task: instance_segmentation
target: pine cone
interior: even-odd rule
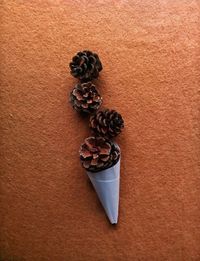
[[[93,172],[101,171],[101,170],[109,168],[116,164],[119,159],[120,155],[120,151],[118,146],[111,141],[106,139],[102,137],[89,137],[87,138],[86,138],[84,143],[81,145],[79,153],[80,153],[80,157],[83,167],[87,170]]]
[[[71,73],[75,78],[79,78],[82,82],[90,81],[96,78],[98,78],[99,74],[99,73],[102,69],[102,65],[100,60],[97,54],[90,51],[84,50],[86,51],[79,52],[72,58],[72,62],[69,64],[71,71]]]
[[[80,112],[89,113],[93,113],[99,108],[102,103],[102,98],[95,87],[95,85],[90,82],[86,82],[88,83],[79,83],[75,86],[70,95],[70,99],[74,109]]]
[[[117,136],[121,131],[121,130],[124,126],[124,122],[122,117],[119,113],[114,110],[110,110],[109,109],[102,111],[98,111],[96,114],[91,116],[90,119],[90,126],[94,133],[99,135],[102,136],[109,138]]]

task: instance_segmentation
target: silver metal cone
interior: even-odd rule
[[[120,158],[119,161],[112,167],[108,169],[97,172],[96,173],[87,171],[87,174],[94,187],[99,198],[112,225],[113,224],[117,224],[118,220],[119,197],[120,173]]]

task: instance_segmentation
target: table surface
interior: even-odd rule
[[[0,238],[1,260],[54,261],[89,261],[176,260],[200,260],[200,229],[199,114],[200,68],[200,28],[199,1],[178,0],[106,1],[57,1],[38,1],[1,1],[1,111],[1,201],[0,205],[1,219]],[[73,110],[68,101],[69,93],[77,81],[70,75],[68,65],[75,52],[87,49],[98,52],[104,67],[96,84],[104,99],[102,108],[114,108],[124,116],[125,128],[117,139],[122,151],[119,225],[115,226],[110,225],[92,187],[79,162],[78,151],[80,143],[90,134],[87,119],[81,117]]]

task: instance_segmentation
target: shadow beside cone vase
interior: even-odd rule
[[[113,166],[110,168],[97,172],[91,172],[87,171],[87,174],[95,189],[98,196],[111,223],[112,224],[117,224],[118,220],[119,197],[120,173],[120,158],[117,163]]]

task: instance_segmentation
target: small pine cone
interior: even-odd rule
[[[122,117],[119,113],[114,110],[110,110],[109,109],[102,111],[98,111],[96,114],[91,116],[90,119],[90,126],[94,133],[104,137],[111,138],[117,136],[121,131],[121,130],[124,126],[124,122]]]
[[[86,82],[88,83],[79,83],[75,86],[70,95],[70,100],[74,109],[80,112],[89,113],[93,113],[99,108],[102,103],[102,98],[95,87],[95,85],[90,82]]]
[[[92,80],[99,77],[99,73],[102,69],[102,65],[100,60],[97,54],[90,51],[84,50],[86,51],[78,52],[72,59],[72,61],[69,65],[71,70],[71,74],[76,78],[78,78],[83,82],[91,81]]]
[[[102,137],[88,137],[81,146],[79,151],[82,164],[83,167],[87,170],[93,172],[101,171],[101,170],[109,168],[116,164],[118,162],[120,155],[120,150],[118,146],[111,141]]]

